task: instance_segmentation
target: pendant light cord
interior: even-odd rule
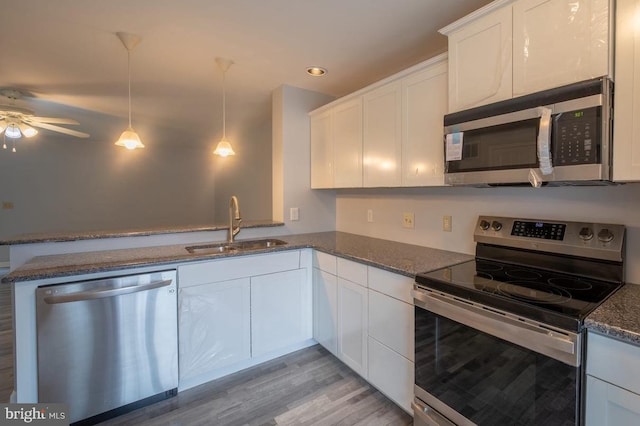
[[[222,96],[223,102],[223,140],[226,140],[226,71],[227,70],[223,71],[223,98]]]
[[[130,49],[127,48],[128,62],[128,102],[129,112],[128,116],[129,120],[129,126],[130,130],[132,128],[131,117],[131,63],[130,58],[131,54]]]

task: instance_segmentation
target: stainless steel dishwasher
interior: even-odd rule
[[[38,401],[48,403],[59,402],[68,404],[70,422],[93,423],[176,394],[178,383],[177,308],[176,271],[172,270],[145,274],[38,287],[36,293],[38,363]]]

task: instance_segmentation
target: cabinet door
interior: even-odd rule
[[[394,351],[413,362],[414,360],[414,306],[382,294],[375,291],[369,290],[368,294],[369,312],[368,334]]]
[[[401,83],[397,81],[386,85],[364,95],[363,100],[364,125],[363,162],[365,187],[389,187],[400,186],[401,180]]]
[[[313,335],[315,340],[333,354],[337,356],[337,277],[333,275],[313,267]]]
[[[306,279],[306,269],[301,269],[260,276],[251,278],[251,320],[252,356],[257,357],[276,350],[283,349],[311,338],[311,327],[312,313],[311,290]]]
[[[447,61],[443,61],[402,80],[403,118],[402,149],[402,186],[427,186],[444,184],[444,161],[443,118],[447,111]]]
[[[182,381],[250,358],[250,282],[248,278],[234,280],[181,288],[179,294],[179,350],[180,380]]]
[[[640,0],[618,0],[616,5],[615,70],[615,107],[613,158],[613,181],[640,181],[640,122],[637,118],[640,114],[640,30],[638,26],[638,16],[640,16]]]
[[[333,188],[333,148],[332,133],[331,110],[328,110],[321,113],[312,115],[310,119],[311,143],[311,188],[317,189],[326,188]]]
[[[587,375],[585,422],[585,426],[630,426],[640,424],[640,395],[631,392],[591,376]]]
[[[449,112],[453,112],[506,99],[511,98],[512,94],[512,14],[511,6],[505,6],[481,17],[448,35],[449,57]]]
[[[359,374],[365,378],[367,377],[367,351],[368,317],[367,288],[343,279],[338,278],[338,358]]]
[[[368,339],[368,380],[372,384],[406,411],[412,414],[411,403],[413,399],[414,381],[414,363],[396,353],[370,336]]]
[[[609,74],[610,43],[609,22],[609,0],[589,0],[577,2],[572,0],[519,0],[513,4],[513,96],[518,96]]]
[[[334,187],[339,188],[362,187],[363,178],[362,173],[363,139],[362,106],[362,98],[358,97],[336,106],[332,110],[333,115],[332,119],[334,164]]]

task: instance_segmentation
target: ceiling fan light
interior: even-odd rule
[[[16,139],[21,137],[22,135],[20,130],[16,124],[12,123],[10,124],[9,124],[5,130],[5,136],[11,138]]]
[[[22,123],[18,125],[18,126],[23,135],[27,138],[30,138],[38,134],[38,131],[32,127],[26,124]]]
[[[116,146],[121,146],[125,148],[130,150],[144,148],[144,146],[141,141],[137,133],[131,128],[129,128],[123,132],[120,137],[115,143]]]
[[[214,154],[223,157],[231,156],[235,155],[235,153],[230,143],[227,141],[223,139],[218,144],[215,150],[214,149]]]
[[[2,119],[1,121],[0,119],[0,133],[1,133],[6,129],[7,125],[7,124],[6,120]]]

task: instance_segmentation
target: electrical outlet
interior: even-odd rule
[[[415,217],[413,212],[406,212],[404,213],[403,214],[403,228],[407,228],[412,229],[414,228],[414,221]]]
[[[298,221],[299,219],[299,208],[295,207],[291,207],[293,208],[290,208],[290,221]]]
[[[452,230],[452,216],[444,215],[442,221],[442,227],[443,231],[447,232],[451,232]]]
[[[373,214],[373,210],[372,209],[368,209],[367,212],[367,222],[371,223],[374,222]]]

